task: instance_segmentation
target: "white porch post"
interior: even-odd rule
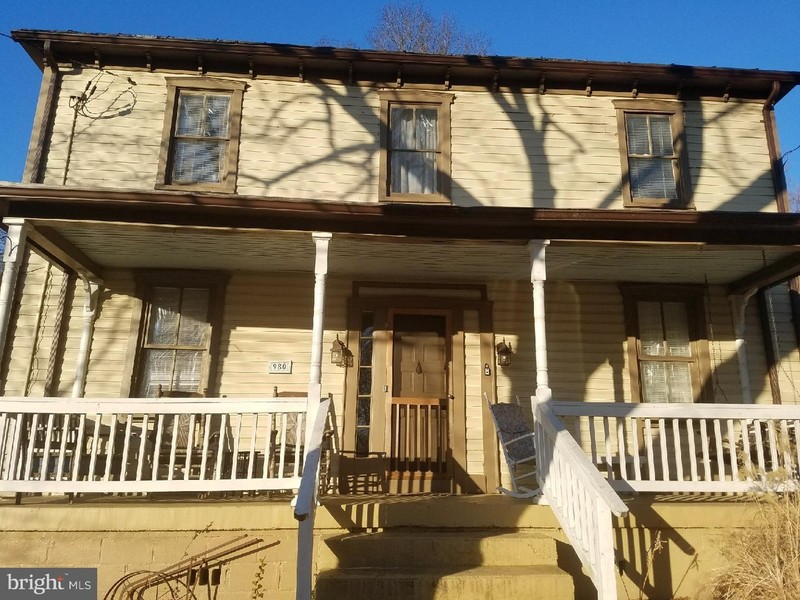
[[[752,289],[743,294],[731,295],[729,298],[733,315],[733,319],[735,338],[735,344],[738,363],[743,403],[753,403],[752,391],[749,373],[747,350],[745,338],[746,320],[746,311],[747,305],[751,297],[755,294],[756,290]]]
[[[325,232],[313,232],[312,237],[315,244],[315,263],[314,306],[313,313],[308,396],[306,438],[306,448],[309,448],[310,425],[314,420],[321,397],[321,366],[323,347],[325,296],[327,274],[328,270],[328,247],[333,234]]]
[[[98,299],[102,288],[102,281],[91,279],[84,274],[80,274],[84,287],[84,302],[83,325],[77,361],[76,372],[72,393],[72,397],[79,398],[84,396],[95,322],[97,314]]]
[[[3,360],[6,340],[19,270],[23,260],[29,225],[23,219],[13,218],[5,218],[4,222],[8,228],[3,255],[4,268],[0,285],[0,364]]]
[[[550,398],[550,392],[548,374],[547,349],[545,311],[545,300],[544,283],[546,278],[545,250],[550,240],[532,240],[529,244],[531,260],[531,277],[533,302],[536,372],[536,396],[538,400],[544,400]]]
[[[321,369],[323,345],[325,294],[328,265],[328,247],[333,234],[325,232],[313,232],[312,237],[315,244],[315,263],[314,310],[313,314],[310,371],[308,389],[305,449],[304,455],[309,452],[313,436],[312,427],[318,411],[321,397]],[[312,589],[313,559],[313,535],[316,499],[314,494],[311,499],[310,507],[307,517],[298,523],[297,569],[296,598],[300,600],[310,600]]]

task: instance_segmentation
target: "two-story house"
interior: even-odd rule
[[[608,529],[620,570],[654,597],[678,585],[684,565],[716,555],[712,544],[670,543],[666,568],[645,574],[650,535],[668,519],[649,505],[634,522],[580,525],[571,533],[565,519],[604,502],[582,488],[579,466],[538,470],[563,483],[558,489],[542,485],[552,508],[493,494],[510,479],[487,403],[520,401],[530,417],[534,395],[563,421],[576,448],[614,484],[606,491],[736,492],[759,480],[738,457],[745,449],[757,470],[798,472],[798,453],[800,382],[800,300],[786,283],[800,273],[800,217],[789,212],[772,107],[800,81],[799,73],[683,66],[464,56],[438,56],[237,42],[23,30],[12,34],[44,72],[23,182],[0,185],[0,200],[8,235],[0,296],[1,488],[22,503],[0,510],[0,525],[22,545],[37,539],[81,539],[108,585],[133,566],[159,562],[143,548],[171,532],[255,530],[284,542],[266,553],[278,594],[294,595],[292,533],[278,525],[286,500],[160,503],[161,494],[297,489],[315,404],[331,396],[328,492],[317,526],[337,530],[414,526],[521,529],[543,526],[575,545],[583,529]],[[84,494],[73,506],[42,504],[22,493]],[[594,563],[577,553],[604,598],[614,594]],[[97,494],[140,494],[141,503],[93,504]],[[580,564],[566,567],[559,547],[559,564],[574,589],[581,589]],[[136,548],[128,562],[107,551],[111,538]],[[67,559],[53,549],[26,559],[32,565]],[[404,521],[414,501],[442,501]],[[315,570],[350,563],[316,557]],[[340,578],[326,592],[349,594]],[[691,586],[706,577],[688,569]],[[349,555],[381,554],[365,548]]]

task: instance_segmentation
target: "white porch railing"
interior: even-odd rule
[[[196,400],[134,399],[117,398],[92,400],[67,398],[54,399],[0,398],[0,491],[5,492],[109,493],[124,492],[259,490],[297,489],[300,485],[306,408],[306,398],[268,399],[209,398]]]
[[[742,492],[796,487],[800,473],[800,406],[790,405],[599,403],[579,402],[553,402],[551,408],[564,422],[591,461],[603,472],[612,488],[624,492]]]
[[[620,517],[628,512],[627,507],[594,466],[554,412],[555,403],[546,398],[538,401],[534,396],[534,429],[537,460],[537,480],[545,497],[598,591],[598,600],[616,600],[616,566],[612,522],[612,513]]]

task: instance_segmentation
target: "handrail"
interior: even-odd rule
[[[590,461],[552,409],[549,391],[540,398],[531,398],[534,405],[534,426],[537,460],[537,480],[545,497],[598,591],[598,600],[616,600],[616,570],[612,522],[612,513],[620,517],[628,512],[626,505]]]
[[[308,438],[308,447],[299,488],[295,501],[294,516],[298,523],[296,600],[311,600],[313,565],[313,536],[317,489],[319,485],[319,468],[322,449],[322,445],[331,399],[327,398],[321,402],[316,412],[311,432]]]

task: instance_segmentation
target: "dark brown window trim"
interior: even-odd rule
[[[653,100],[644,99],[626,100],[612,100],[617,116],[617,132],[619,144],[622,173],[622,192],[625,207],[644,208],[666,208],[689,209],[694,208],[692,189],[685,131],[684,112],[685,104],[679,101]],[[677,194],[677,201],[658,199],[634,199],[631,190],[629,169],[626,115],[636,113],[669,115],[672,129],[674,151],[677,158],[674,168]]]
[[[192,78],[167,78],[167,99],[155,189],[162,189],[235,193],[237,176],[242,114],[243,94],[247,84],[241,81],[217,79],[202,77]],[[170,175],[172,171],[173,144],[179,92],[184,91],[202,91],[231,93],[229,121],[229,139],[226,157],[219,183],[187,183],[171,182]]]
[[[149,290],[157,286],[206,288],[210,290],[209,307],[209,322],[211,330],[207,346],[208,360],[199,390],[207,389],[209,396],[217,395],[217,375],[226,288],[229,278],[229,273],[217,271],[166,270],[139,270],[134,273],[136,284],[136,302],[134,303],[131,327],[131,337],[126,357],[125,376],[123,383],[123,396],[130,396],[137,392],[141,373],[140,358],[146,320],[145,315],[148,305]]]
[[[379,202],[434,203],[451,203],[451,106],[455,98],[454,94],[405,90],[379,90],[380,106],[380,155],[379,178]],[[389,119],[391,107],[397,105],[418,106],[437,108],[438,112],[439,141],[440,151],[437,157],[437,194],[392,193],[389,178],[390,170],[389,163],[390,159],[389,144],[391,138]]]
[[[627,344],[628,365],[631,389],[631,398],[633,402],[642,402],[642,394],[639,369],[639,345],[638,316],[636,304],[639,301],[676,301],[686,303],[687,319],[691,341],[692,355],[696,357],[696,369],[692,379],[694,398],[694,402],[713,402],[712,376],[706,319],[705,290],[702,286],[622,283],[619,288],[623,298]]]

